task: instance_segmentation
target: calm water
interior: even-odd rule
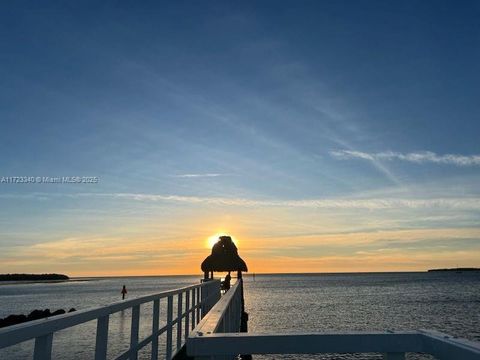
[[[256,332],[282,331],[287,332],[316,331],[394,330],[433,329],[480,342],[480,272],[473,273],[420,273],[297,275],[257,275],[255,281],[250,277],[245,278],[246,307],[250,316],[249,331]],[[89,281],[49,284],[0,285],[0,318],[13,313],[27,313],[36,308],[65,309],[72,307],[79,309],[103,305],[119,300],[122,284],[126,284],[130,298],[164,290],[185,286],[199,281],[199,277],[179,277],[108,278]],[[95,323],[91,322],[56,334],[54,338],[54,357],[58,359],[85,359],[92,358],[94,342]],[[110,318],[109,356],[113,357],[126,350],[129,339],[130,313],[126,311]],[[0,359],[19,359],[30,358],[34,342],[27,342],[7,350],[0,350]],[[375,355],[337,355],[326,356],[306,356],[302,358],[331,359],[380,359]],[[140,337],[146,337],[149,333],[151,308],[144,306],[142,312]],[[259,359],[288,358],[300,358],[300,356],[254,357]],[[408,359],[428,359],[428,357],[411,354]],[[145,348],[140,358],[147,358],[149,349]],[[165,307],[161,304],[163,316]]]

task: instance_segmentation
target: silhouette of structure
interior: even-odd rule
[[[204,279],[213,279],[213,272],[226,272],[237,271],[237,277],[241,278],[241,272],[249,272],[245,262],[238,254],[238,250],[230,236],[220,236],[218,241],[212,248],[212,253],[201,263],[201,268],[204,273]]]
[[[218,242],[213,245],[211,254],[201,263],[201,268],[204,273],[204,281],[213,280],[213,272],[228,272],[225,283],[223,281],[224,290],[229,290],[225,288],[228,278],[228,288],[230,288],[230,271],[237,271],[237,279],[239,279],[241,288],[241,315],[240,332],[248,332],[248,314],[245,310],[244,294],[242,276],[242,272],[249,272],[245,262],[238,254],[238,250],[231,237],[229,236],[220,236]],[[252,359],[251,355],[245,354],[241,354],[241,360],[248,360]]]

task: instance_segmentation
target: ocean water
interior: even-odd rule
[[[245,293],[246,309],[249,314],[249,332],[314,332],[376,330],[401,330],[432,329],[480,342],[480,272],[439,273],[328,274],[257,275],[254,279],[249,276],[245,277]],[[129,298],[189,285],[199,281],[200,276],[103,278],[74,282],[0,285],[0,318],[13,313],[28,313],[35,308],[64,309],[74,308],[81,309],[104,305],[120,300],[122,284],[127,286]],[[57,359],[89,359],[93,357],[96,322],[90,322],[70,329],[56,333],[54,337],[53,356]],[[110,320],[108,352],[109,358],[113,358],[127,349],[129,343],[130,325],[130,311],[125,311],[112,316]],[[378,354],[331,354],[327,355],[254,356],[257,359],[382,359]],[[0,359],[31,359],[33,340],[0,351]],[[140,340],[149,335],[151,306],[141,306]],[[408,354],[408,359],[430,359],[427,355]],[[150,349],[146,346],[139,358],[148,358]],[[161,318],[165,318],[165,303],[161,303]],[[161,338],[160,347],[164,344]]]

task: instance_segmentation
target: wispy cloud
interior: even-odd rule
[[[480,198],[476,197],[453,197],[421,199],[415,198],[324,198],[289,200],[270,200],[242,198],[216,197],[208,197],[173,195],[138,193],[65,193],[61,194],[47,193],[34,193],[31,198],[36,198],[44,200],[51,197],[58,197],[83,198],[93,197],[150,202],[173,202],[204,205],[251,207],[270,207],[336,209],[363,209],[374,210],[407,208],[412,209],[432,208],[468,210],[480,210]],[[15,194],[0,194],[0,198],[15,198]],[[24,195],[19,195],[22,199]]]
[[[172,175],[172,177],[181,178],[204,178],[215,177],[228,176],[231,174],[213,173],[191,173],[187,174],[182,174]]]
[[[141,201],[169,201],[204,204],[234,206],[259,206],[319,208],[364,209],[377,210],[384,209],[407,208],[430,208],[434,207],[445,208],[470,209],[476,209],[480,210],[480,199],[476,198],[447,198],[425,199],[391,199],[387,198],[359,199],[314,199],[292,200],[260,200],[241,198],[207,197],[184,196],[172,195],[138,194],[119,193],[109,195],[119,198],[123,198]]]
[[[480,165],[480,155],[445,154],[441,155],[430,151],[403,153],[390,151],[374,153],[346,150],[336,150],[334,151],[330,151],[330,155],[336,158],[344,160],[351,159],[360,159],[372,161],[384,160],[389,161],[398,160],[410,162],[419,164],[424,163],[429,163],[444,164],[460,166],[476,166]]]

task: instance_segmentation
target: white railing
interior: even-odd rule
[[[193,334],[200,337],[204,335],[219,333],[235,333],[239,332],[241,324],[242,302],[242,281],[240,278],[221,298],[211,309],[195,328]]]
[[[55,332],[88,322],[93,320],[97,321],[95,349],[95,360],[105,360],[107,355],[109,318],[113,314],[131,308],[131,321],[130,344],[128,350],[118,355],[116,359],[137,359],[139,350],[151,343],[151,360],[158,360],[159,344],[159,336],[166,332],[165,358],[170,360],[179,352],[185,342],[188,355],[198,359],[233,359],[239,354],[304,354],[327,353],[383,353],[386,360],[404,360],[406,352],[428,353],[442,360],[480,360],[480,343],[459,339],[443,334],[427,330],[404,332],[388,331],[384,332],[265,334],[240,333],[243,306],[242,301],[242,280],[237,281],[225,295],[220,298],[220,281],[214,280],[200,284],[120,302],[104,307],[90,309],[21,324],[0,329],[0,349],[14,345],[28,340],[35,339],[33,359],[38,360],[50,360],[52,353],[52,342]],[[142,304],[152,304],[152,334],[140,341],[139,336],[140,309]],[[166,325],[160,328],[160,299],[166,299]],[[174,348],[174,326],[176,326],[176,347]],[[176,315],[173,308],[175,297],[177,306]]]
[[[220,333],[210,334],[191,334],[187,341],[187,354],[197,359],[230,359],[240,354],[308,354],[331,353],[384,353],[384,359],[393,360],[405,360],[405,352],[424,353],[429,354],[440,360],[480,360],[480,343],[454,338],[447,335],[431,331],[425,331],[399,332],[333,333],[285,334]]]
[[[235,284],[213,307],[193,331],[187,340],[186,346],[187,354],[197,360],[204,359],[216,360],[221,359],[234,359],[240,354],[308,354],[331,353],[384,353],[384,359],[393,360],[404,360],[407,352],[432,354],[436,359],[447,360],[480,360],[480,343],[456,338],[433,331],[426,330],[403,332],[388,331],[384,332],[326,333],[302,333],[282,334],[276,333],[266,334],[240,333],[241,299],[241,281]]]
[[[107,355],[109,319],[111,315],[131,308],[131,321],[130,344],[128,350],[117,356],[116,360],[127,359],[137,360],[138,351],[147,345],[151,343],[151,360],[158,360],[159,342],[159,336],[166,332],[166,343],[165,358],[169,360],[181,349],[190,332],[220,298],[220,281],[214,280],[203,283],[115,303],[108,306],[83,310],[46,319],[42,319],[0,329],[0,349],[12,346],[35,338],[33,360],[51,360],[53,336],[55,332],[94,320],[97,320],[95,350],[94,360],[105,360]],[[152,334],[141,341],[139,338],[140,305],[153,303],[152,320]],[[166,325],[160,328],[160,299],[166,299],[167,306],[166,317]],[[176,325],[176,348],[174,351],[173,340],[173,329]],[[177,300],[177,310],[175,316],[173,306],[175,296]]]

